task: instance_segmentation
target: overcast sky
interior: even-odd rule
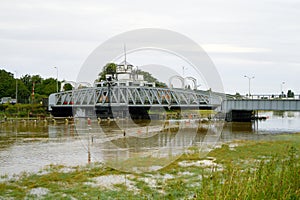
[[[39,74],[43,77],[56,77],[55,65],[59,68],[59,80],[75,80],[84,61],[95,48],[108,39],[123,32],[141,28],[156,28],[167,29],[181,33],[198,43],[208,54],[214,63],[222,79],[225,91],[231,93],[239,92],[245,95],[248,91],[248,80],[243,75],[256,76],[251,82],[252,94],[266,93],[271,94],[280,94],[281,84],[285,82],[283,88],[285,92],[289,89],[300,95],[299,79],[300,71],[300,1],[282,0],[268,1],[264,0],[242,1],[224,0],[190,1],[159,1],[155,0],[147,1],[102,0],[98,1],[62,1],[58,0],[46,1],[28,1],[0,0],[0,67],[13,73],[17,72],[18,77],[27,74]],[[130,60],[133,64],[135,60]]]

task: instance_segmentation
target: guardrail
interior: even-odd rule
[[[300,99],[300,94],[297,94],[292,97],[288,97],[287,95],[283,94],[284,95],[263,94],[254,94],[249,97],[250,96],[241,96],[241,98],[236,98],[239,99],[243,99],[252,100],[250,99],[257,100],[261,99],[264,100],[285,100]]]

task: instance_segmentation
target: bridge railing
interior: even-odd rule
[[[300,94],[293,95],[292,97],[289,97],[285,94],[280,95],[279,93],[279,95],[269,94],[254,94],[250,96],[242,96],[242,99],[247,99],[260,100],[258,99],[265,100],[287,100],[296,99],[300,99]]]

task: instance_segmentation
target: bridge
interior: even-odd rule
[[[282,97],[280,94],[279,96],[273,95],[254,95],[250,98],[236,99],[227,99],[222,102],[221,106],[222,112],[226,113],[226,121],[247,121],[251,120],[257,111],[300,111],[300,95],[295,95],[291,98]]]
[[[140,86],[113,86],[109,85],[104,87],[90,87],[51,94],[49,97],[49,110],[55,117],[80,116],[91,116],[95,115],[100,118],[115,117],[125,117],[140,118],[149,118],[148,112],[150,109],[163,108],[166,110],[201,110],[215,110],[226,114],[226,121],[250,121],[253,117],[256,111],[300,111],[300,95],[296,95],[292,98],[283,98],[279,95],[252,95],[251,98],[243,97],[237,99],[233,96],[216,93],[208,91],[174,88],[163,88]]]
[[[99,82],[95,82],[93,87],[88,83],[64,82],[61,87],[62,90],[65,83],[72,84],[73,90],[50,94],[48,104],[48,110],[56,117],[66,117],[70,116],[87,117],[97,116],[101,118],[116,117],[149,118],[149,109],[182,110],[215,110],[223,115],[226,114],[226,121],[251,121],[254,111],[267,110],[300,111],[300,95],[294,95],[293,99],[287,98],[282,94],[278,96],[274,95],[253,95],[249,97],[228,95],[214,92],[197,90],[197,80],[192,77],[183,77],[176,75],[169,78],[169,88],[163,88],[155,87],[155,82],[148,82],[136,67],[126,61],[126,51],[124,61],[117,65],[115,71],[111,71],[105,75],[105,80],[100,80]],[[178,79],[181,83],[181,88],[173,88],[172,79]],[[186,84],[188,81],[192,81],[192,87]]]
[[[83,88],[51,94],[49,97],[49,106],[48,108],[54,116],[58,117],[73,116],[92,116],[95,112],[98,117],[104,118],[111,117],[127,117],[129,113],[133,117],[147,118],[149,109],[162,108],[176,110],[181,109],[195,110],[203,109],[208,110],[215,109],[221,105],[222,97],[218,95],[205,91],[201,91],[188,89],[170,88],[163,88],[140,86],[109,86]]]

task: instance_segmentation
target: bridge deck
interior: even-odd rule
[[[300,111],[300,99],[279,99],[275,100],[263,99],[244,99],[240,100],[229,100],[223,101],[221,106],[223,111],[228,112],[232,110],[257,110],[272,111],[270,110],[277,111]]]

